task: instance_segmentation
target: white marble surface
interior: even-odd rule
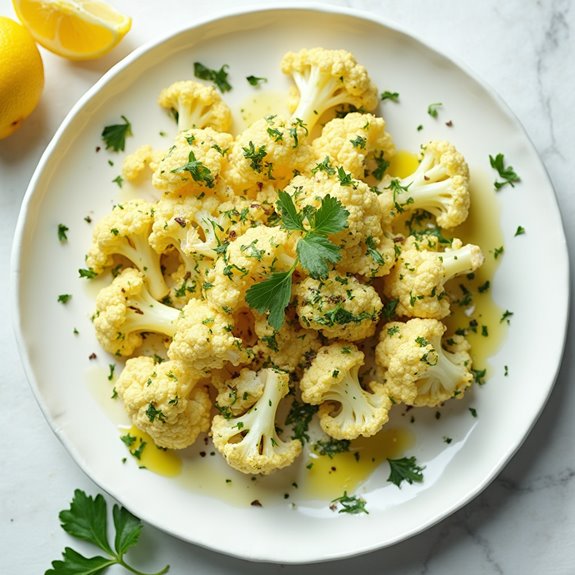
[[[573,343],[568,340],[565,359],[552,396],[529,438],[496,480],[480,496],[451,517],[422,534],[393,547],[361,557],[327,564],[289,567],[255,564],[235,560],[178,541],[149,526],[144,529],[144,543],[134,556],[144,570],[171,563],[171,573],[226,574],[342,574],[351,571],[392,575],[440,575],[465,572],[470,575],[513,574],[571,575],[575,573],[575,406]],[[72,104],[116,61],[147,40],[158,37],[183,24],[243,4],[238,0],[161,0],[114,0],[113,4],[134,16],[134,30],[110,56],[90,64],[72,64],[43,52],[47,78],[42,104],[17,135],[0,143],[0,265],[4,271],[0,276],[0,395],[3,410],[0,425],[0,572],[10,575],[42,574],[72,540],[60,529],[56,514],[68,505],[75,487],[94,494],[98,488],[82,473],[52,433],[38,407],[23,374],[10,323],[9,266],[12,237],[22,197],[41,154]],[[453,0],[354,0],[325,2],[367,11],[394,21],[465,64],[496,89],[516,113],[540,153],[555,186],[570,246],[575,248],[575,198],[572,191],[575,67],[575,4],[570,0],[469,0],[460,3]],[[10,0],[0,0],[0,15],[14,15]],[[552,304],[542,296],[538,313],[553,313]],[[250,1],[250,5],[270,5],[270,0]]]

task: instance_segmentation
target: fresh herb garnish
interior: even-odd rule
[[[219,70],[211,69],[199,62],[194,62],[194,74],[197,78],[213,82],[222,93],[224,93],[232,90],[232,87],[228,80],[228,73],[227,71],[228,65],[223,65]]]
[[[494,183],[495,189],[499,190],[507,185],[515,186],[513,185],[521,180],[512,166],[506,166],[504,155],[499,153],[495,156],[489,156],[490,163],[491,167],[497,171],[499,176],[502,180],[501,181],[497,180]]]
[[[209,188],[214,187],[214,179],[211,172],[208,167],[196,158],[193,150],[190,150],[188,158],[188,162],[184,165],[170,171],[173,173],[178,173],[187,172],[190,174],[194,181],[205,184]]]
[[[252,169],[256,172],[261,173],[263,160],[267,153],[265,145],[261,145],[256,149],[254,144],[251,140],[247,146],[242,148],[244,157],[250,161],[250,165]]]
[[[390,466],[390,474],[387,480],[400,488],[403,481],[406,481],[410,484],[423,481],[423,472],[424,467],[419,466],[415,457],[405,457],[398,459],[387,459]]]
[[[292,426],[292,439],[298,439],[303,444],[310,439],[308,433],[309,424],[313,416],[318,411],[318,406],[300,402],[294,399],[290,407],[290,409],[284,424]]]
[[[259,77],[252,75],[250,75],[246,77],[247,82],[252,86],[257,87],[259,87],[262,83],[266,83],[268,81],[267,78],[263,77]]]
[[[518,226],[514,235],[515,236],[524,235],[526,232],[525,228],[521,226]]]
[[[444,105],[440,102],[435,102],[437,103],[433,103],[428,106],[427,111],[428,115],[436,119],[438,116],[438,110]]]
[[[338,498],[331,500],[332,505],[340,504],[341,508],[339,509],[338,513],[346,513],[355,514],[364,513],[368,514],[369,513],[365,507],[366,502],[363,498],[356,496],[349,496],[345,490],[344,494]]]
[[[123,123],[106,126],[102,131],[101,136],[106,148],[116,152],[125,150],[125,145],[126,137],[132,136],[132,128],[131,124],[126,117],[122,115]]]
[[[320,455],[326,455],[330,458],[337,454],[349,451],[350,445],[350,440],[342,439],[340,440],[332,438],[330,438],[323,440],[319,440],[312,446],[315,452]]]
[[[114,504],[112,514],[115,531],[114,546],[110,545],[108,537],[108,516],[106,500],[99,494],[94,498],[85,494],[82,490],[76,489],[69,509],[60,512],[59,517],[63,529],[71,536],[93,544],[103,551],[108,556],[100,556],[86,557],[69,547],[64,548],[63,559],[52,561],[52,568],[46,571],[45,575],[98,575],[104,572],[113,565],[119,565],[128,571],[136,575],[147,575],[128,564],[124,558],[125,553],[138,542],[143,526],[140,520],[123,507]],[[169,564],[162,569],[153,575],[162,575],[168,572]]]
[[[98,274],[93,270],[90,268],[82,268],[78,270],[79,272],[79,276],[80,278],[91,279],[96,278]]]
[[[277,206],[283,227],[290,231],[299,231],[303,234],[298,241],[296,248],[297,258],[289,271],[272,273],[269,278],[251,286],[246,293],[247,304],[261,313],[270,312],[268,323],[278,331],[284,322],[285,309],[291,298],[291,278],[298,263],[309,272],[312,277],[318,278],[327,275],[329,263],[336,263],[340,258],[340,248],[327,239],[328,235],[343,230],[347,225],[348,212],[337,199],[328,195],[323,198],[319,208],[307,207],[298,212],[291,196],[286,191],[279,191]]]
[[[397,92],[387,91],[382,92],[380,96],[381,101],[389,100],[397,103],[399,100],[399,93]]]
[[[57,232],[59,241],[61,242],[65,242],[68,240],[67,233],[69,230],[69,228],[63,224],[58,224]]]

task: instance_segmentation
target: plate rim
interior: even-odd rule
[[[394,21],[361,9],[317,3],[282,2],[271,6],[252,5],[224,10],[182,26],[176,30],[144,43],[114,65],[87,90],[71,108],[62,121],[40,158],[25,192],[16,224],[10,259],[10,275],[12,324],[22,365],[33,394],[50,428],[82,471],[107,494],[115,498],[114,491],[93,478],[83,463],[75,457],[76,450],[53,423],[32,368],[21,324],[20,278],[21,272],[21,254],[25,241],[25,233],[33,202],[39,200],[37,190],[53,152],[58,146],[69,125],[88,103],[95,98],[104,86],[134,62],[163,44],[179,36],[220,21],[257,13],[268,13],[284,11],[324,13],[355,18],[404,35],[423,48],[449,62],[485,90],[501,111],[505,113],[520,130],[527,143],[537,158],[550,188],[549,200],[554,202],[555,209],[561,223],[563,286],[565,297],[565,307],[562,327],[561,348],[556,350],[557,357],[552,378],[548,385],[546,394],[529,426],[476,486],[463,497],[453,503],[439,516],[434,516],[407,535],[403,535],[379,545],[358,546],[354,552],[331,553],[315,558],[281,558],[281,562],[293,564],[314,563],[348,558],[389,547],[419,534],[447,518],[473,500],[492,483],[521,447],[537,422],[553,390],[563,363],[571,303],[569,250],[562,215],[554,185],[549,173],[531,138],[516,115],[494,88],[467,65],[410,32],[408,28]],[[242,554],[226,551],[222,548],[187,539],[163,526],[161,530],[187,542],[238,558],[258,562],[273,562],[278,560],[258,551]],[[148,522],[157,527],[153,520],[143,519]]]

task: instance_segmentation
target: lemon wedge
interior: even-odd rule
[[[58,55],[71,60],[87,60],[97,58],[108,53],[122,40],[131,27],[131,18],[118,12],[102,0],[13,0],[13,5],[20,20],[28,29],[37,42],[48,50]]]

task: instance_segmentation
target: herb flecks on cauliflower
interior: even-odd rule
[[[346,115],[342,118],[334,118],[325,125],[320,136],[313,140],[312,145],[316,161],[316,165],[328,159],[332,166],[340,166],[354,177],[375,184],[383,179],[390,161],[395,154],[395,148],[391,136],[386,130],[386,125],[384,119],[368,113],[360,113],[354,112]]]
[[[384,371],[384,385],[387,392],[394,400],[410,405],[435,407],[452,398],[460,398],[473,381],[468,343],[463,336],[455,335],[449,338],[450,351],[444,347],[442,339],[446,330],[445,326],[440,320],[415,318],[405,322],[390,322],[383,326],[376,350],[376,362]]]
[[[114,267],[118,262],[115,256],[121,256],[127,259],[143,273],[151,293],[155,298],[160,299],[169,291],[160,267],[160,256],[151,247],[148,240],[151,232],[154,219],[154,205],[144,200],[136,199],[120,204],[116,204],[111,212],[98,221],[93,231],[92,242],[86,257],[86,263],[88,267],[98,274]]]
[[[289,378],[287,374],[270,368],[261,370],[256,374],[263,382],[263,393],[254,405],[244,414],[237,417],[227,418],[221,415],[214,416],[211,429],[211,434],[215,447],[224,457],[230,466],[246,474],[260,474],[267,475],[273,471],[290,465],[301,452],[302,446],[300,441],[296,440],[285,441],[280,438],[276,426],[276,415],[279,403],[289,390]]]
[[[422,146],[419,165],[412,174],[402,179],[393,179],[385,185],[380,186],[382,193],[382,201],[389,212],[395,215],[416,210],[423,210],[432,214],[441,228],[455,228],[467,219],[470,203],[469,180],[469,168],[463,156],[450,142],[433,140]]]
[[[161,91],[158,100],[159,105],[169,111],[174,117],[181,132],[194,128],[202,129],[208,127],[221,132],[228,132],[232,124],[231,110],[222,99],[218,91],[213,87],[189,80],[175,82]]]
[[[450,299],[445,289],[445,283],[455,277],[475,272],[483,263],[484,257],[479,246],[471,244],[463,245],[459,239],[454,239],[449,247],[439,252],[439,241],[433,236],[411,236],[406,239],[396,264],[387,278],[383,288],[385,294],[389,299],[398,301],[395,312],[397,316],[442,319],[450,314]]]
[[[388,420],[388,413],[391,407],[391,402],[382,384],[370,382],[367,389],[363,388],[359,381],[358,374],[364,360],[364,354],[353,344],[338,342],[321,348],[300,382],[303,402],[321,406],[318,411],[320,424],[325,433],[337,439],[354,439],[360,436],[371,436],[378,432]]]
[[[345,105],[370,112],[374,110],[378,103],[378,93],[365,68],[357,62],[352,54],[344,50],[328,50],[321,47],[311,49],[303,49],[296,53],[290,51],[284,55],[281,64],[282,71],[293,79],[298,92],[293,94],[291,104],[292,118],[301,120],[310,131],[326,111]]]
[[[180,314],[178,310],[159,302],[152,297],[147,288],[142,273],[133,268],[126,268],[115,278],[111,284],[100,291],[96,300],[96,310],[93,317],[93,322],[98,340],[104,349],[109,353],[120,356],[129,356],[142,344],[142,332],[152,332],[171,337],[175,334],[175,326]]]
[[[143,356],[129,359],[115,384],[115,389],[124,404],[127,412],[135,426],[150,435],[158,447],[173,449],[182,449],[194,443],[199,434],[208,431],[210,423],[211,400],[206,386],[200,383],[197,373],[187,369],[185,365],[176,361],[167,361],[158,363],[151,357]]]
[[[297,313],[302,327],[319,331],[327,338],[354,341],[365,339],[374,335],[383,305],[375,289],[371,286],[361,283],[354,275],[341,275],[337,272],[331,271],[326,278],[317,279],[309,277],[297,285],[294,291],[297,302]]]

